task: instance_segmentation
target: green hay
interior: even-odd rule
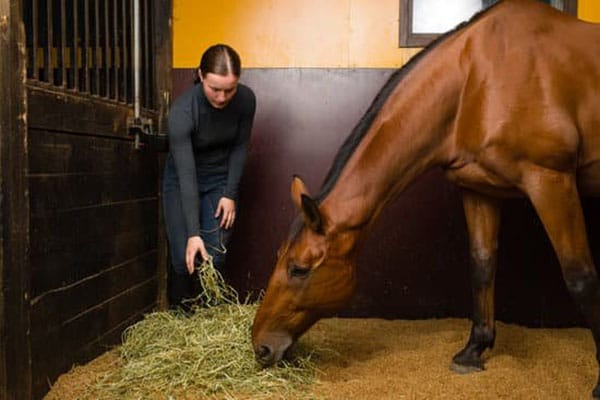
[[[167,399],[171,400],[204,398],[217,399],[285,399],[304,393],[317,377],[318,371],[313,361],[316,352],[301,344],[294,349],[293,361],[285,361],[275,368],[261,369],[255,360],[250,339],[250,331],[257,304],[238,303],[236,291],[224,283],[223,279],[210,262],[202,265],[198,270],[204,292],[198,300],[203,304],[212,305],[204,308],[194,307],[192,315],[174,312],[156,312],[146,315],[144,319],[126,330],[120,352],[119,365],[88,388],[85,399]],[[302,398],[311,398],[309,393]]]
[[[239,304],[238,295],[236,291],[231,286],[226,284],[221,274],[214,266],[211,258],[208,260],[204,260],[196,269],[201,287],[201,293],[195,300],[201,304],[208,306],[213,306],[221,304]]]

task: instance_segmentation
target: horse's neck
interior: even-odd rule
[[[341,229],[360,230],[371,222],[388,202],[394,198],[420,174],[437,164],[444,162],[452,142],[449,136],[460,96],[460,72],[456,63],[448,63],[446,57],[431,53],[426,55],[412,71],[401,80],[379,112],[368,131],[344,167],[335,185],[322,203],[331,221]],[[452,45],[441,49],[437,48],[432,51],[452,51]]]

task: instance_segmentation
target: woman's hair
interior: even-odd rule
[[[195,72],[195,78],[194,83],[198,83],[200,80],[198,73],[199,71],[204,77],[208,73],[212,73],[225,76],[231,73],[237,77],[241,76],[241,61],[239,56],[235,50],[229,46],[224,44],[217,44],[208,48],[203,54],[199,65]]]

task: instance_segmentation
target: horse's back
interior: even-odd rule
[[[511,172],[516,180],[522,171],[515,170],[517,165],[534,164],[539,167],[563,171],[578,171],[582,191],[600,195],[600,25],[583,22],[534,0],[506,0],[483,15],[469,27],[457,35],[456,40],[460,47],[460,65],[465,81],[455,132],[458,152],[467,157],[459,163],[470,162],[468,158],[481,160],[480,166],[484,172],[487,167],[496,174],[507,173],[502,178],[508,182],[512,181]]]
[[[517,100],[528,100],[529,104],[568,107],[586,105],[593,95],[600,95],[600,25],[584,22],[546,5],[537,0],[505,0],[470,30],[465,31],[466,38],[462,41],[470,48],[462,51],[469,54],[469,68],[474,69],[476,74],[496,91],[493,95],[510,96],[512,104]]]

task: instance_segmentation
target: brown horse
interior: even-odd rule
[[[555,249],[568,290],[582,310],[590,326],[598,349],[600,337],[600,287],[588,243],[579,194],[600,195],[600,27],[578,20],[535,0],[504,0],[440,38],[392,75],[340,150],[318,197],[312,199],[299,177],[293,178],[291,196],[300,213],[278,255],[278,259],[253,325],[252,340],[258,361],[267,366],[278,362],[290,345],[319,319],[335,313],[347,303],[355,287],[355,260],[361,244],[381,210],[402,192],[417,176],[432,168],[440,168],[461,188],[469,236],[474,307],[471,334],[465,347],[451,360],[454,369],[463,372],[483,369],[482,353],[493,346],[495,338],[494,289],[501,198],[524,194],[531,201]],[[600,385],[596,385],[593,394],[600,399]]]

